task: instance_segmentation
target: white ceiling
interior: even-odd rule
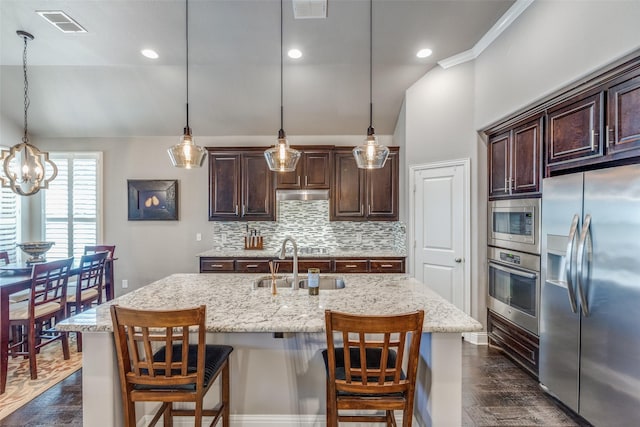
[[[22,129],[23,115],[22,40],[14,32],[23,29],[36,37],[28,46],[29,95],[29,129],[31,136],[72,137],[168,136],[181,134],[185,119],[185,2],[181,0],[0,0],[0,112],[9,122]],[[275,135],[280,125],[280,3],[276,0],[190,0],[189,5],[189,48],[190,122],[194,135]],[[298,47],[305,55],[300,60],[284,59],[284,127],[289,135],[334,135],[365,134],[369,119],[369,2],[365,0],[329,0],[327,19],[294,20],[291,0],[284,0],[284,48]],[[441,60],[470,49],[514,3],[510,0],[373,0],[373,80],[374,127],[379,135],[393,133],[405,90]],[[85,34],[64,34],[36,14],[35,10],[63,10],[88,30]],[[157,50],[161,57],[155,61],[142,57],[138,51],[147,46]],[[425,46],[435,53],[427,59],[418,59],[414,54]]]

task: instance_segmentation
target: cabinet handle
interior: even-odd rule
[[[591,141],[590,148],[592,152],[595,151],[595,139],[597,135],[597,131],[596,133],[594,128],[593,130],[592,128],[591,133]]]
[[[505,192],[509,192],[509,186],[510,180],[509,178],[505,178],[505,182],[504,186]]]
[[[369,203],[368,206],[368,215],[371,215],[371,207]]]
[[[391,264],[381,264],[380,267],[383,268],[391,268],[394,266]]]
[[[256,264],[250,264],[245,267],[249,268],[256,268],[259,266]]]
[[[614,145],[615,141],[615,134],[613,139],[609,136],[614,132],[614,129],[609,127],[609,125],[607,125],[606,128],[606,145]]]
[[[308,176],[305,176],[305,186],[309,185],[308,184]]]
[[[242,206],[242,216],[245,216],[246,212],[245,205],[244,203]]]
[[[221,264],[211,264],[210,267],[213,268],[221,268],[224,266]]]
[[[347,264],[346,266],[345,264],[345,268],[356,268],[359,266],[351,264]]]
[[[298,175],[297,178],[296,185],[299,186],[300,186],[300,180],[301,182],[300,175]]]
[[[365,205],[361,204],[361,211],[363,215],[365,213],[364,206]]]

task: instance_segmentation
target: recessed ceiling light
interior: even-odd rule
[[[293,59],[298,59],[302,57],[302,52],[298,49],[290,49],[288,52],[288,56]]]
[[[432,50],[430,49],[422,49],[418,51],[416,55],[419,58],[424,58],[428,57],[432,54]]]
[[[150,59],[158,59],[159,57],[158,53],[155,51],[151,49],[142,49],[141,52],[142,55]]]

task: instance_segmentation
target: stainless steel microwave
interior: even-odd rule
[[[490,201],[488,205],[488,246],[510,249],[539,255],[541,247],[540,242],[541,235],[540,231],[541,199],[537,198],[528,199],[510,199]]]

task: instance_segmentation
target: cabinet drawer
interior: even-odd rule
[[[404,260],[370,260],[370,273],[404,273]]]
[[[488,323],[487,328],[489,341],[490,345],[500,348],[504,353],[521,366],[536,378],[538,378],[539,364],[539,338],[489,310],[488,311]]]
[[[368,272],[368,268],[369,260],[362,260],[335,260],[335,273],[364,273]]]
[[[223,259],[200,258],[200,272],[234,272],[234,260]]]
[[[236,272],[262,273],[269,272],[269,265],[267,260],[236,260]]]
[[[321,273],[329,273],[333,272],[331,260],[323,259],[307,259],[305,260],[299,260],[298,269],[300,274],[307,273],[308,268],[319,268]],[[289,260],[285,261],[278,261],[278,273],[291,273],[293,263]]]

